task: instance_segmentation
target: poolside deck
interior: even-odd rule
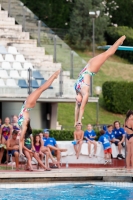
[[[69,168],[64,168],[56,169],[52,169],[52,171],[47,171],[39,170],[39,171],[35,169],[36,170],[32,172],[26,171],[18,171],[18,172],[14,170],[1,170],[0,173],[0,181],[1,183],[18,182],[40,182],[59,181],[87,181],[92,180],[103,181],[107,181],[112,182],[110,181],[121,182],[133,182],[133,170],[128,171],[128,170],[121,168],[89,168],[83,167],[75,168],[71,167]]]

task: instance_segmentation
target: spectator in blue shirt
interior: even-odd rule
[[[114,142],[115,141],[115,137],[113,131],[113,125],[108,125],[107,127],[106,134],[109,136],[110,142]],[[116,140],[117,140],[117,139],[116,138]]]
[[[124,147],[125,145],[124,146],[125,138],[125,133],[124,128],[120,127],[120,122],[119,121],[115,121],[114,123],[114,127],[113,131],[114,135],[117,140],[118,141],[114,141],[115,145],[118,146],[119,155],[118,153],[117,158],[119,159],[124,159],[123,155],[121,154],[122,146]]]
[[[110,140],[110,142],[114,143],[119,141],[119,139],[116,139],[113,131],[113,125],[108,125],[107,128],[106,134],[109,136]]]
[[[105,125],[103,125],[103,129],[106,133],[107,130],[107,126]]]
[[[101,129],[100,134],[101,135],[98,141],[100,143],[102,143],[104,150],[105,160],[105,164],[110,163],[111,164],[112,163],[111,160],[112,149],[111,148],[110,138],[108,134],[104,132],[106,131],[102,130]]]
[[[63,152],[67,151],[67,149],[63,149],[59,148],[57,144],[55,139],[50,137],[49,136],[49,130],[48,129],[44,129],[43,134],[44,147],[45,146],[49,147],[50,151],[51,149],[52,154],[56,156],[57,157],[58,167],[59,168],[60,168],[60,164],[61,152]]]
[[[97,144],[95,140],[96,136],[96,134],[94,130],[92,129],[92,125],[90,124],[88,124],[87,129],[84,133],[84,139],[85,137],[87,144],[88,142],[88,149],[89,157],[91,158],[92,157],[91,152],[91,144],[95,145],[94,146],[94,152],[93,156],[96,156],[97,146]]]

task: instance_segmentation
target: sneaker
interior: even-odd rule
[[[120,155],[122,159],[124,159],[126,158],[121,154]]]
[[[15,162],[11,162],[7,164],[10,166],[12,166],[13,164],[13,166],[17,164]]]
[[[117,159],[121,160],[125,158],[121,155],[123,154],[118,154],[117,157]]]

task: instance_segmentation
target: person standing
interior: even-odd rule
[[[3,157],[4,149],[6,147],[7,141],[11,136],[12,132],[12,124],[11,126],[9,117],[6,117],[5,119],[5,123],[1,125],[0,132],[0,145],[1,143],[3,147],[1,148],[0,155],[0,164]],[[7,156],[7,161],[8,159],[8,154]]]
[[[130,167],[133,171],[133,111],[131,110],[129,110],[126,114],[125,124],[126,138],[127,153],[126,160],[127,169],[130,169]]]
[[[94,130],[92,129],[92,125],[90,124],[88,124],[87,129],[84,133],[84,138],[85,138],[88,145],[88,152],[90,159],[92,157],[91,152],[91,144],[95,145],[94,146],[94,152],[93,156],[96,156],[97,148],[97,144],[95,140],[96,136],[96,134]]]
[[[112,150],[110,141],[110,137],[106,134],[104,130],[101,130],[100,133],[101,137],[100,135],[98,142],[101,143],[102,143],[104,150],[105,164],[109,163],[110,165],[112,163],[111,158]]]
[[[81,129],[82,127],[80,123],[78,124],[77,122],[76,129],[74,132],[74,141],[72,142],[74,146],[74,149],[76,154],[77,160],[79,157],[80,153],[83,142],[84,133]]]

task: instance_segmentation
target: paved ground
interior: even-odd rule
[[[15,169],[11,170],[1,170],[0,173],[0,177],[1,179],[6,178],[6,179],[11,178],[31,178],[48,177],[86,177],[133,177],[133,170],[128,170],[121,168],[120,169],[116,168],[99,168],[101,169],[93,168],[85,168],[81,167],[83,168],[67,168],[53,169],[50,171],[39,170],[35,169],[36,170],[31,172],[29,171],[25,171],[23,170],[19,171],[15,171]]]

